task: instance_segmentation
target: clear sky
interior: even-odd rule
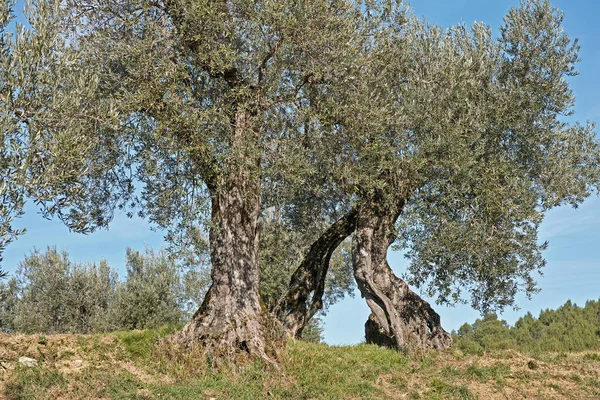
[[[508,310],[501,316],[511,323],[527,311],[537,314],[541,309],[558,307],[568,299],[582,305],[588,300],[600,298],[600,200],[594,195],[576,210],[566,207],[555,209],[548,213],[541,227],[539,240],[551,242],[549,248],[544,254],[547,260],[544,276],[538,279],[541,292],[530,301],[523,296],[518,297],[519,311]],[[42,249],[49,245],[55,245],[60,249],[66,249],[75,261],[97,261],[104,257],[122,276],[124,272],[125,251],[128,246],[142,251],[145,245],[157,248],[164,244],[161,233],[152,231],[146,222],[137,218],[131,219],[118,215],[107,230],[85,236],[72,233],[58,221],[44,220],[32,205],[27,205],[25,216],[17,221],[17,227],[26,227],[28,232],[8,247],[4,254],[3,269],[14,272],[19,261],[35,247]],[[600,123],[600,78],[600,25],[597,20],[600,15],[600,2],[593,0],[554,0],[553,3],[565,12],[565,29],[571,37],[580,39],[582,61],[579,66],[580,75],[570,80],[577,99],[574,119]],[[411,2],[413,11],[433,23],[447,27],[463,21],[468,24],[481,20],[496,30],[509,8],[519,5],[517,0],[415,0]],[[347,344],[361,342],[364,337],[364,324],[370,311],[357,292],[354,298],[349,298],[331,308],[325,320],[325,341],[330,344]],[[473,322],[479,315],[468,306],[450,308],[434,306],[441,316],[443,325],[447,330],[456,329],[465,322]],[[401,274],[408,262],[399,253],[389,253],[389,260],[396,273]],[[22,0],[16,6],[21,8]]]

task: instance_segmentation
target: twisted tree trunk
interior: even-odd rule
[[[331,256],[335,250],[354,230],[358,214],[356,210],[352,210],[324,232],[311,246],[307,254],[292,276],[287,292],[280,300],[275,308],[274,313],[282,324],[286,333],[292,337],[301,337],[304,326],[323,306],[322,298],[325,290],[325,281]]]
[[[353,258],[354,272],[358,287],[372,312],[365,326],[366,342],[373,343],[406,351],[413,347],[443,349],[450,347],[452,342],[451,337],[441,326],[439,315],[431,308],[429,304],[409,289],[408,285],[394,274],[387,261],[387,250],[395,239],[395,223],[405,204],[405,200],[400,200],[387,207],[375,201],[365,202],[360,209],[353,244]]]
[[[202,342],[208,349],[215,347],[221,352],[231,353],[244,351],[261,356],[265,355],[265,342],[263,328],[264,315],[259,301],[258,224],[260,205],[260,183],[258,171],[259,156],[257,147],[258,137],[250,122],[252,117],[249,111],[241,109],[236,112],[235,122],[236,126],[229,155],[224,168],[212,190],[212,222],[210,230],[210,246],[212,269],[212,284],[201,307],[183,329],[180,336],[186,343]]]

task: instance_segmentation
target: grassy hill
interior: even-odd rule
[[[168,335],[169,329],[95,335],[62,335],[32,336],[0,334],[0,399],[183,399],[412,399],[600,399],[600,352],[522,354],[512,350],[490,352],[480,355],[466,355],[456,350],[438,354],[433,352],[407,356],[371,345],[336,347],[291,340],[279,354],[280,372],[262,361],[249,362],[233,371],[223,367],[217,373],[206,358],[159,342],[160,337]],[[37,366],[28,367],[19,363],[19,357],[35,358]]]

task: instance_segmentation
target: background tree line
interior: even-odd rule
[[[178,324],[182,322],[195,299],[189,296],[187,286],[198,285],[206,286],[205,276],[195,276],[192,280],[188,273],[181,273],[174,262],[163,251],[155,252],[148,248],[142,253],[128,248],[126,255],[126,277],[119,281],[117,273],[105,260],[91,263],[82,263],[71,260],[66,251],[59,251],[54,247],[50,247],[44,252],[35,249],[20,263],[16,275],[6,283],[0,283],[0,312],[1,330],[8,332],[39,333],[87,333],[117,330],[154,328],[166,324]]]
[[[485,315],[482,319],[478,319],[472,324],[466,323],[459,328],[457,332],[452,332],[456,347],[466,353],[480,353],[486,350],[513,349],[529,352],[548,351],[552,352],[571,351],[580,351],[600,348],[600,301],[587,301],[584,307],[580,307],[568,300],[564,305],[555,310],[548,309],[541,311],[537,318],[528,312],[511,326],[504,320],[498,319],[497,315],[492,313]]]
[[[0,331],[28,333],[93,333],[119,330],[146,329],[167,325],[179,325],[189,319],[201,302],[210,282],[207,268],[190,268],[181,260],[174,259],[165,250],[156,251],[147,247],[143,253],[129,248],[126,253],[126,274],[121,281],[116,271],[105,261],[83,263],[71,260],[67,252],[49,246],[44,253],[35,249],[20,263],[15,276],[0,284]],[[582,308],[569,300],[556,310],[548,309],[541,311],[537,318],[528,312],[511,326],[492,312],[471,324],[466,323],[452,333],[454,347],[470,354],[477,354],[491,350],[515,349],[527,352],[542,352],[579,351],[600,348],[600,301],[588,301]],[[272,308],[275,301],[285,290],[285,284],[292,272],[277,264],[274,252],[267,246],[263,254],[267,268],[263,271],[261,297],[266,307]],[[334,273],[328,278],[326,307],[352,293],[353,287],[347,257],[343,249],[332,260]],[[320,341],[322,334],[321,313],[309,322],[303,333],[303,339],[311,341]],[[287,236],[281,232],[276,236],[266,233],[267,240],[284,240]]]
[[[126,273],[123,279],[119,278],[114,268],[105,261],[83,263],[72,260],[66,251],[59,251],[54,247],[48,247],[45,252],[34,250],[20,263],[15,276],[4,282],[0,282],[0,331],[28,333],[93,333],[119,330],[148,329],[166,325],[179,325],[189,319],[198,308],[210,283],[209,271],[205,265],[190,267],[186,258],[176,259],[165,250],[155,251],[147,247],[143,253],[129,248],[126,252]],[[274,301],[285,291],[285,284],[292,272],[277,264],[267,245],[263,257],[269,261],[264,263],[261,297],[266,307],[272,308]],[[352,292],[353,287],[346,255],[340,251],[332,260],[333,267],[328,282],[326,307]],[[320,317],[316,316],[306,327],[303,338],[312,341],[320,341],[323,329]]]

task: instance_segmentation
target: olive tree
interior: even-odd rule
[[[322,306],[332,253],[353,234],[353,266],[356,282],[372,311],[367,338],[403,349],[409,340],[425,347],[445,348],[451,342],[434,310],[394,275],[385,257],[394,241],[412,258],[407,281],[427,288],[441,303],[463,301],[465,291],[475,307],[483,310],[511,305],[517,291],[535,292],[532,274],[544,265],[536,232],[545,210],[564,203],[577,204],[598,187],[598,145],[591,126],[569,125],[561,118],[570,113],[574,99],[565,78],[573,74],[578,48],[561,29],[561,14],[545,2],[529,0],[509,13],[497,40],[483,24],[443,30],[414,18],[400,1],[249,1],[245,0],[73,1],[36,0],[28,10],[31,29],[19,28],[15,37],[4,34],[2,116],[11,123],[3,140],[16,146],[4,170],[13,173],[17,196],[7,200],[18,212],[23,193],[38,203],[47,216],[57,216],[75,231],[84,232],[107,226],[117,209],[140,213],[162,229],[175,246],[200,249],[199,232],[208,231],[212,284],[201,306],[179,336],[187,344],[198,342],[230,352],[245,350],[265,357],[266,317],[260,301],[260,217],[271,209],[283,209],[290,227],[313,230],[286,291],[273,309],[289,334],[296,335]]]
[[[22,214],[22,209],[24,202],[24,192],[21,187],[21,183],[19,171],[23,147],[21,142],[12,133],[19,131],[19,120],[15,118],[8,100],[13,82],[10,75],[14,68],[14,61],[11,56],[10,43],[6,30],[11,19],[12,3],[3,1],[0,5],[0,264],[2,260],[2,253],[8,244],[25,231],[16,229],[12,226],[13,218]],[[7,272],[0,268],[0,279],[7,276]]]
[[[261,210],[261,178],[271,153],[277,153],[278,141],[304,137],[303,118],[316,119],[297,105],[308,101],[309,87],[335,84],[345,78],[346,65],[350,66],[370,39],[369,32],[377,28],[365,12],[363,4],[325,1],[292,3],[276,2],[166,0],[157,2],[137,1],[35,2],[29,10],[30,29],[20,28],[10,54],[23,65],[12,69],[19,88],[11,93],[11,113],[23,119],[19,133],[27,144],[26,165],[29,193],[48,215],[56,215],[75,231],[83,232],[106,226],[117,208],[136,209],[160,227],[172,228],[172,237],[206,226],[209,233],[212,285],[202,306],[180,334],[185,343],[199,341],[231,351],[242,349],[264,355],[263,313],[259,301],[259,252],[258,222]]]
[[[52,333],[85,333],[114,330],[117,326],[111,319],[110,311],[113,306],[117,281],[117,274],[105,260],[95,263],[80,263],[71,261],[66,251],[60,252],[50,246],[45,252],[34,250],[20,262],[15,279],[10,281],[6,292],[12,319],[10,328],[20,332],[31,333],[41,332]]]
[[[546,210],[564,204],[577,205],[598,188],[600,150],[592,125],[570,124],[565,119],[573,113],[574,97],[566,78],[575,75],[579,46],[562,30],[562,14],[546,1],[525,1],[507,15],[496,40],[489,27],[479,23],[470,28],[460,25],[444,31],[407,15],[408,21],[393,26],[376,39],[371,56],[344,84],[314,92],[312,102],[327,113],[328,128],[345,144],[335,149],[334,164],[325,169],[337,177],[337,188],[352,198],[352,208],[323,234],[320,248],[335,247],[337,242],[353,232],[355,277],[360,290],[373,312],[366,325],[367,340],[404,349],[410,341],[420,346],[442,348],[448,346],[451,338],[441,329],[438,315],[393,273],[386,260],[388,248],[395,242],[411,261],[406,274],[408,282],[422,288],[439,303],[471,302],[471,306],[484,312],[513,305],[516,292],[524,291],[529,296],[536,292],[534,274],[545,265],[542,252],[548,244],[538,242],[537,231]],[[325,273],[327,250],[300,265],[283,304],[288,311],[285,321],[292,331],[299,327],[318,294],[315,278]]]
[[[166,324],[177,324],[182,322],[184,301],[183,296],[183,289],[180,276],[178,272],[176,263],[163,251],[155,252],[148,248],[142,253],[127,248],[126,257],[126,270],[127,274],[124,281],[117,286],[114,305],[111,310],[113,321],[120,329],[143,329],[154,328]]]

